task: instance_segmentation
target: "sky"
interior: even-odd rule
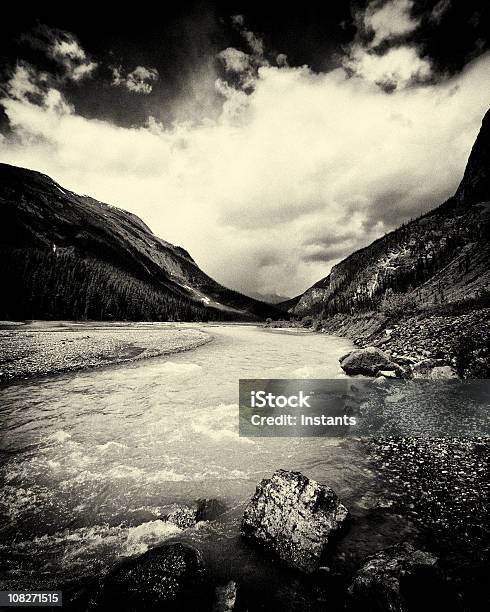
[[[297,295],[327,274],[335,263],[390,230],[440,204],[455,192],[489,102],[490,67],[488,3],[474,0],[384,0],[312,2],[289,9],[281,3],[229,2],[183,2],[154,15],[144,11],[94,13],[88,3],[80,14],[42,8],[28,15],[20,11],[0,27],[0,161],[45,172],[65,187],[134,212],[160,237],[188,250],[201,268],[226,286],[247,293]]]

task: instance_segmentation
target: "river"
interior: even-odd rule
[[[265,570],[280,583],[285,573],[238,538],[240,516],[258,481],[280,468],[300,470],[307,476],[329,484],[352,511],[361,518],[373,504],[374,477],[362,444],[356,439],[342,440],[315,438],[240,438],[238,432],[238,378],[328,378],[343,377],[337,359],[351,348],[349,340],[307,332],[263,329],[248,325],[199,325],[214,337],[213,342],[188,352],[139,362],[15,383],[2,388],[1,494],[0,509],[3,516],[0,551],[3,562],[2,588],[54,587],[104,572],[120,559],[141,553],[173,536],[200,546],[213,572],[221,578],[242,581],[245,589],[256,590]],[[220,520],[183,532],[158,519],[177,503],[190,503],[198,498],[219,498],[229,509]],[[373,535],[372,523],[360,521],[344,543],[345,554],[358,556],[398,538],[407,525],[386,524]]]

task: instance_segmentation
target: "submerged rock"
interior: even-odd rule
[[[216,499],[198,499],[193,506],[185,505],[178,505],[168,514],[163,517],[163,520],[174,524],[181,529],[186,529],[195,527],[198,522],[203,521],[213,521],[226,511],[226,507],[223,503]]]
[[[220,516],[228,510],[224,503],[217,499],[212,498],[208,499],[204,498],[197,501],[197,521],[214,521]]]
[[[180,506],[168,514],[165,518],[166,521],[172,523],[181,529],[187,529],[195,526],[198,520],[197,513],[197,509],[186,506]]]
[[[105,578],[102,589],[98,609],[114,609],[127,611],[152,610],[163,610],[170,612],[185,610],[211,609],[213,594],[205,581],[204,565],[200,553],[191,547],[179,542],[151,549],[139,557],[123,563]]]
[[[348,590],[348,610],[354,612],[417,612],[430,609],[454,609],[449,605],[447,589],[437,568],[437,558],[430,553],[418,550],[408,543],[401,543],[370,556],[360,570],[356,573]],[[450,607],[438,607],[444,600]],[[433,601],[435,608],[431,607]]]
[[[328,545],[345,525],[348,514],[347,508],[342,504],[333,490],[327,486],[310,479],[298,472],[279,470],[273,474],[272,478],[261,481],[245,511],[241,527],[242,536],[268,549],[290,566],[307,573],[317,570]]]
[[[356,375],[358,374],[371,376],[375,376],[381,371],[387,372],[388,371],[396,373],[396,375],[401,376],[403,372],[399,365],[393,362],[387,354],[378,348],[371,346],[365,348],[357,349],[340,359],[340,365],[345,372],[350,375]]]

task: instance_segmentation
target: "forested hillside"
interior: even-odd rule
[[[68,319],[113,320],[196,321],[226,319],[227,313],[201,307],[182,297],[163,292],[111,265],[91,258],[82,258],[70,250],[58,249],[56,253],[34,249],[20,249],[1,253],[0,274],[7,288],[0,303],[0,318],[4,320],[11,319]]]
[[[45,175],[0,163],[0,267],[4,288],[0,302],[0,316],[4,319],[69,319],[190,320],[249,320],[265,318],[277,312],[273,307],[222,286],[200,270],[188,252],[159,238],[135,215],[85,196],[80,196],[63,188]]]

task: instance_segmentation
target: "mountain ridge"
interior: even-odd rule
[[[48,176],[39,172],[0,163],[1,268],[3,277],[9,280],[13,290],[0,303],[0,315],[5,318],[50,318],[60,316],[67,318],[158,318],[202,320],[209,319],[261,319],[274,313],[275,308],[222,286],[201,270],[187,251],[160,238],[135,214],[66,189]],[[57,306],[51,308],[49,303],[62,290],[67,306],[58,301]],[[78,295],[73,302],[64,288],[67,281]],[[134,298],[122,294],[132,294],[132,289],[146,306],[139,308]],[[124,299],[131,299],[132,307],[125,308]],[[118,289],[118,276],[125,287],[124,291]],[[40,275],[44,280],[45,290],[37,279]],[[111,308],[104,306],[104,302],[112,302]],[[110,285],[109,291],[99,285]],[[165,303],[172,304],[169,311]]]
[[[487,111],[477,138],[470,153],[463,177],[455,194],[435,209],[379,238],[367,246],[354,252],[333,267],[329,274],[321,279],[300,295],[277,306],[297,316],[312,315],[322,317],[342,313],[351,314],[378,308],[387,291],[408,296],[420,305],[457,301],[486,292],[490,285],[488,232],[490,216],[490,174],[489,170],[490,148],[490,111]]]

